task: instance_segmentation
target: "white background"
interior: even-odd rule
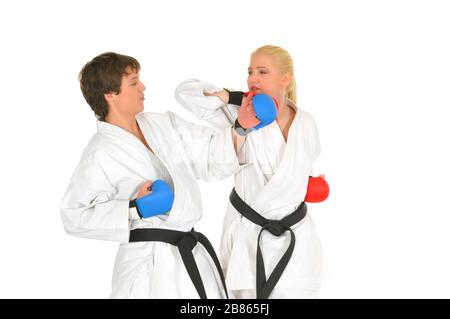
[[[79,1],[2,1],[0,5],[1,62],[0,91],[1,118],[0,215],[0,298],[104,298],[109,296],[112,270],[118,243],[73,238],[64,232],[59,213],[59,205],[84,146],[96,129],[94,115],[81,96],[77,76],[82,65],[100,53],[114,51],[136,57],[142,64],[141,78],[146,85],[146,111],[171,110],[190,120],[195,119],[178,105],[173,96],[174,87],[184,79],[194,77],[222,86],[244,89],[250,52],[263,44],[275,44],[286,48],[294,58],[299,91],[299,106],[313,114],[319,126],[323,151],[315,173],[325,173],[331,186],[330,198],[324,203],[309,206],[324,247],[327,271],[321,292],[321,298],[450,298],[450,207],[449,203],[450,159],[450,6],[448,1],[264,1]],[[232,178],[213,184],[201,183],[206,214],[197,229],[206,233],[218,249],[223,216]]]

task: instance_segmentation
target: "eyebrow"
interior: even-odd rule
[[[268,67],[260,66],[258,66],[254,68],[258,69],[270,69]],[[248,67],[248,69],[252,69],[252,67]]]
[[[139,78],[139,76],[134,76],[128,80],[133,81]]]

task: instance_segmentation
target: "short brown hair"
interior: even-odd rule
[[[140,64],[135,58],[128,56],[112,52],[107,52],[97,56],[89,62],[85,64],[79,74],[80,87],[84,97],[99,120],[104,122],[108,112],[108,105],[103,95],[112,92],[118,94],[120,93],[121,82],[123,75],[128,73],[130,69],[134,71],[140,71]]]

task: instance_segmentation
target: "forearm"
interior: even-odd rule
[[[242,136],[238,134],[234,128],[233,128],[231,132],[232,132],[232,136],[233,144],[236,154],[237,155],[238,155],[240,151],[246,140],[246,136]]]
[[[220,88],[208,83],[193,79],[189,79],[179,84],[175,90],[175,98],[180,105],[196,115],[199,119],[206,120],[216,113],[220,113],[220,109],[223,105],[223,101],[212,94],[205,95],[205,92],[217,92],[221,90]]]
[[[223,130],[217,131],[211,136],[209,144],[206,149],[207,155],[206,163],[203,163],[202,170],[196,170],[202,174],[199,174],[203,180],[219,180],[225,178],[234,174],[239,167],[239,163],[236,149],[233,140],[233,128],[228,128]]]
[[[244,95],[244,92],[238,91],[231,91],[227,89],[223,89],[228,93],[228,98],[226,102],[223,103],[227,104],[231,104],[239,106],[242,104],[242,100]]]
[[[182,82],[176,89],[175,92],[175,98],[179,104],[194,114],[198,118],[206,121],[216,128],[223,128],[230,127],[233,123],[237,115],[237,105],[228,105],[228,92],[218,87],[208,83],[193,79]]]
[[[110,200],[105,202],[99,202],[86,206],[71,205],[61,207],[62,218],[66,232],[75,236],[87,238],[124,242],[128,242],[129,225],[130,217],[129,201],[125,200]]]

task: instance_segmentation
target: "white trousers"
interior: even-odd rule
[[[291,288],[283,288],[279,289],[275,288],[271,293],[269,299],[319,299],[319,290],[315,290],[298,287],[293,287]],[[256,290],[233,290],[232,295],[237,299],[256,299]]]

